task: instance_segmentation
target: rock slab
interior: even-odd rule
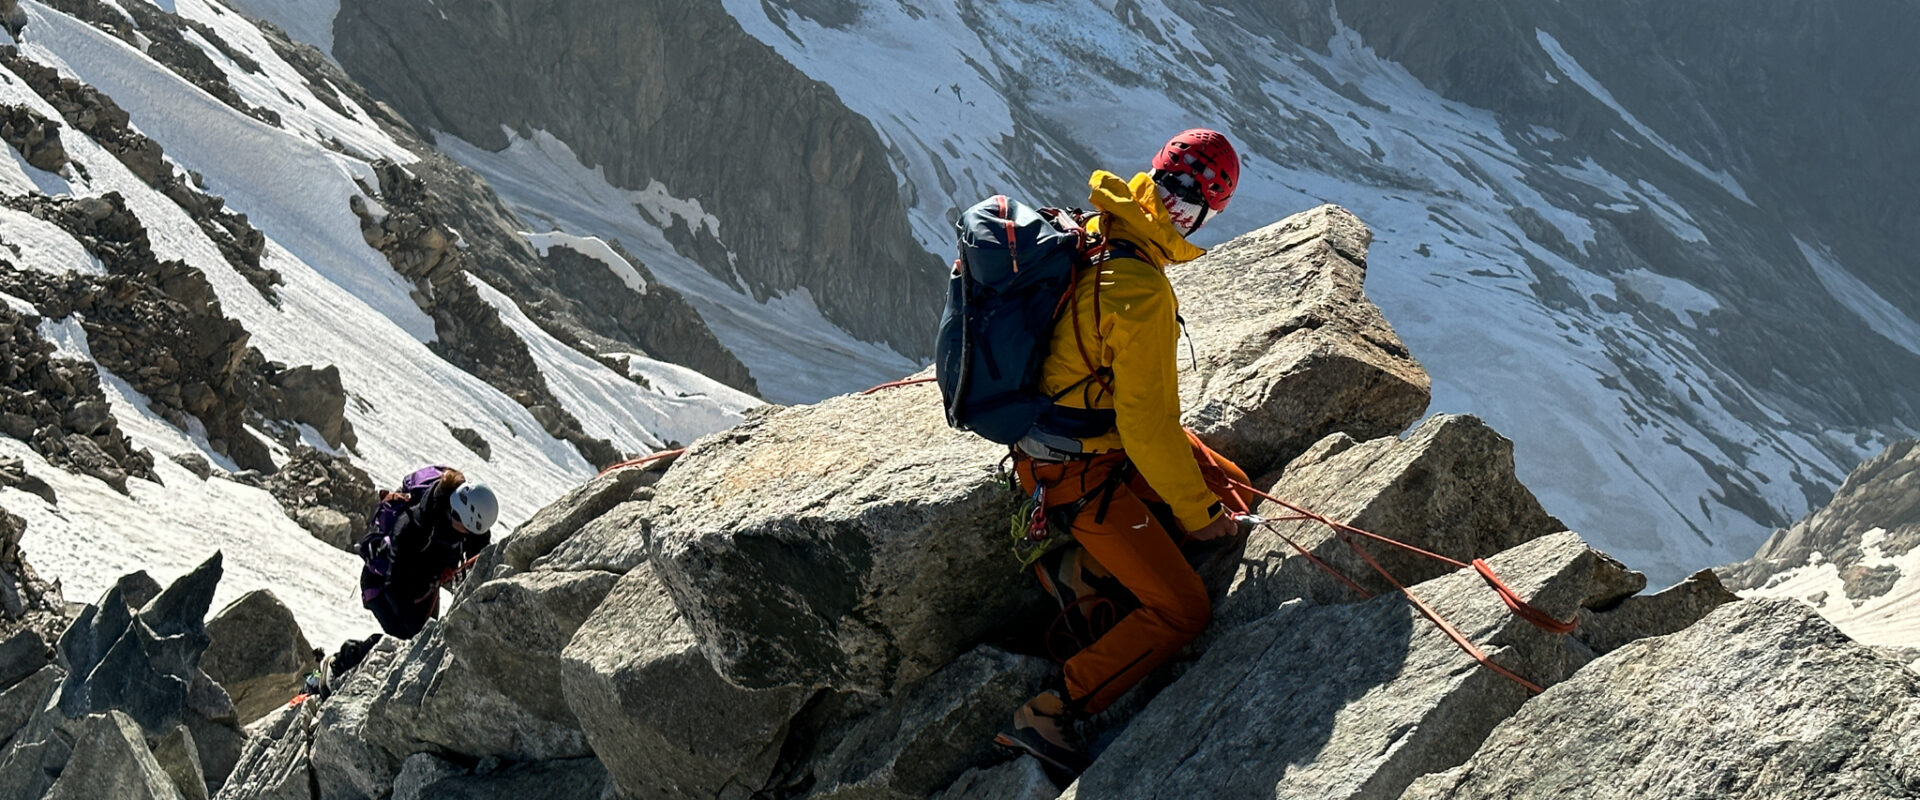
[[[184,800],[183,796],[148,748],[140,724],[121,712],[111,711],[105,714],[91,715],[83,722],[70,759],[64,770],[45,795],[45,800],[95,800],[102,797],[120,800]]]
[[[1091,798],[1393,798],[1423,774],[1450,768],[1470,758],[1483,736],[1528,699],[1526,689],[1480,666],[1397,593],[1354,604],[1318,606],[1296,601],[1216,642],[1195,666],[1156,698],[1063,797]],[[1515,618],[1475,574],[1462,572],[1415,586],[1416,592],[1496,661],[1538,683],[1552,684],[1573,666],[1562,640]],[[1490,560],[1512,587],[1536,606],[1561,619],[1572,616],[1589,593],[1600,556],[1570,532],[1532,541]]]
[[[1367,253],[1373,234],[1357,217],[1339,206],[1326,205],[1292,216],[1218,246],[1202,258],[1167,270],[1181,300],[1195,359],[1181,358],[1183,420],[1214,448],[1256,476],[1277,467],[1336,430],[1361,441],[1399,434],[1424,413],[1430,400],[1431,380],[1364,292]]]
[[[1344,434],[1331,434],[1290,463],[1267,493],[1335,520],[1462,561],[1488,556],[1565,528],[1514,475],[1513,443],[1473,416],[1434,415],[1401,439],[1390,436],[1359,443]],[[1358,600],[1350,588],[1309,561],[1284,541],[1283,534],[1375,595],[1394,588],[1336,536],[1330,527],[1315,521],[1285,521],[1251,532],[1229,595],[1218,616],[1223,629],[1264,615],[1293,597],[1324,603]],[[1361,546],[1403,584],[1410,585],[1453,571],[1453,566],[1383,544],[1361,540]],[[1262,501],[1255,513],[1276,520],[1294,515],[1291,510]]]
[[[700,648],[696,638],[652,568],[644,564],[622,577],[600,606],[580,628],[564,652],[563,689],[594,751],[623,792],[634,797],[680,798],[746,797],[764,785],[780,754],[790,720],[799,712],[809,693],[798,689],[747,690],[725,682]]]
[[[201,660],[201,668],[227,691],[237,708],[242,725],[252,722],[281,707],[301,690],[305,675],[319,665],[293,614],[268,590],[258,590],[242,596],[206,622],[206,630],[211,642]]]
[[[1474,757],[1455,770],[1423,779],[1403,796],[1408,800],[1589,798],[1593,800],[1659,800],[1706,797],[1734,800],[1785,798],[1907,798],[1920,796],[1920,675],[1854,641],[1799,602],[1782,600],[1731,602],[1683,632],[1624,645],[1533,700],[1492,732]]]
[[[984,639],[1037,598],[1004,546],[1012,496],[994,469],[1005,449],[947,427],[937,389],[921,384],[865,396],[842,396],[811,406],[752,414],[741,426],[697,442],[657,486],[650,519],[657,552],[652,563],[715,665],[732,682],[748,688],[804,687],[882,693],[926,677]]]

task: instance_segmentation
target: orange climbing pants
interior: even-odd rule
[[[1141,605],[1097,640],[1066,661],[1064,668],[1070,699],[1088,713],[1100,712],[1201,633],[1210,622],[1212,611],[1208,591],[1179,548],[1187,532],[1168,530],[1171,514],[1164,523],[1151,506],[1160,504],[1160,498],[1129,464],[1125,451],[1114,451],[1089,458],[1047,463],[1016,454],[1014,467],[1024,490],[1032,493],[1037,483],[1047,487],[1046,503],[1049,508],[1072,504],[1091,493],[1096,493],[1073,520],[1070,531],[1078,544],[1137,598]],[[1251,483],[1241,469],[1189,435],[1204,478],[1228,510],[1247,511],[1245,499],[1238,496],[1229,481]],[[1115,470],[1127,468],[1124,482],[1110,483]]]

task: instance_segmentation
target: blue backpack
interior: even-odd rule
[[[1054,443],[1102,435],[1114,428],[1114,412],[1066,407],[1039,389],[1041,367],[1049,352],[1053,325],[1070,302],[1081,269],[1121,251],[1138,257],[1129,243],[1101,241],[1084,228],[1085,213],[1032,208],[998,194],[966,210],[957,221],[960,255],[950,276],[948,296],[936,343],[936,379],[943,396],[948,424],[956,429],[972,431],[992,441],[1011,445],[1033,435]]]

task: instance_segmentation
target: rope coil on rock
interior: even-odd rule
[[[1310,552],[1278,529],[1274,522],[1293,521],[1315,521],[1331,528],[1349,548],[1407,598],[1418,610],[1483,667],[1512,681],[1534,694],[1544,692],[1543,688],[1495,662],[1414,592],[1403,584],[1374,559],[1355,539],[1355,535],[1384,543],[1460,569],[1474,569],[1495,592],[1514,615],[1548,633],[1564,635],[1577,628],[1577,620],[1561,621],[1528,603],[1498,577],[1491,565],[1481,559],[1464,562],[1337,521],[1237,481],[1230,481],[1231,485],[1289,510],[1294,516],[1263,522],[1263,527],[1276,535],[1311,562],[1366,598],[1374,595],[1360,587],[1358,583]]]

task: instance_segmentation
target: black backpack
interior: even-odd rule
[[[1034,209],[998,194],[966,210],[957,221],[960,257],[955,262],[936,344],[936,379],[943,396],[948,424],[1003,444],[1013,444],[1035,433],[1078,440],[1104,434],[1114,427],[1113,411],[1069,408],[1039,389],[1041,367],[1049,352],[1053,325],[1071,300],[1081,269],[1120,252],[1138,256],[1129,243],[1102,241],[1085,229],[1086,213],[1048,208]]]

